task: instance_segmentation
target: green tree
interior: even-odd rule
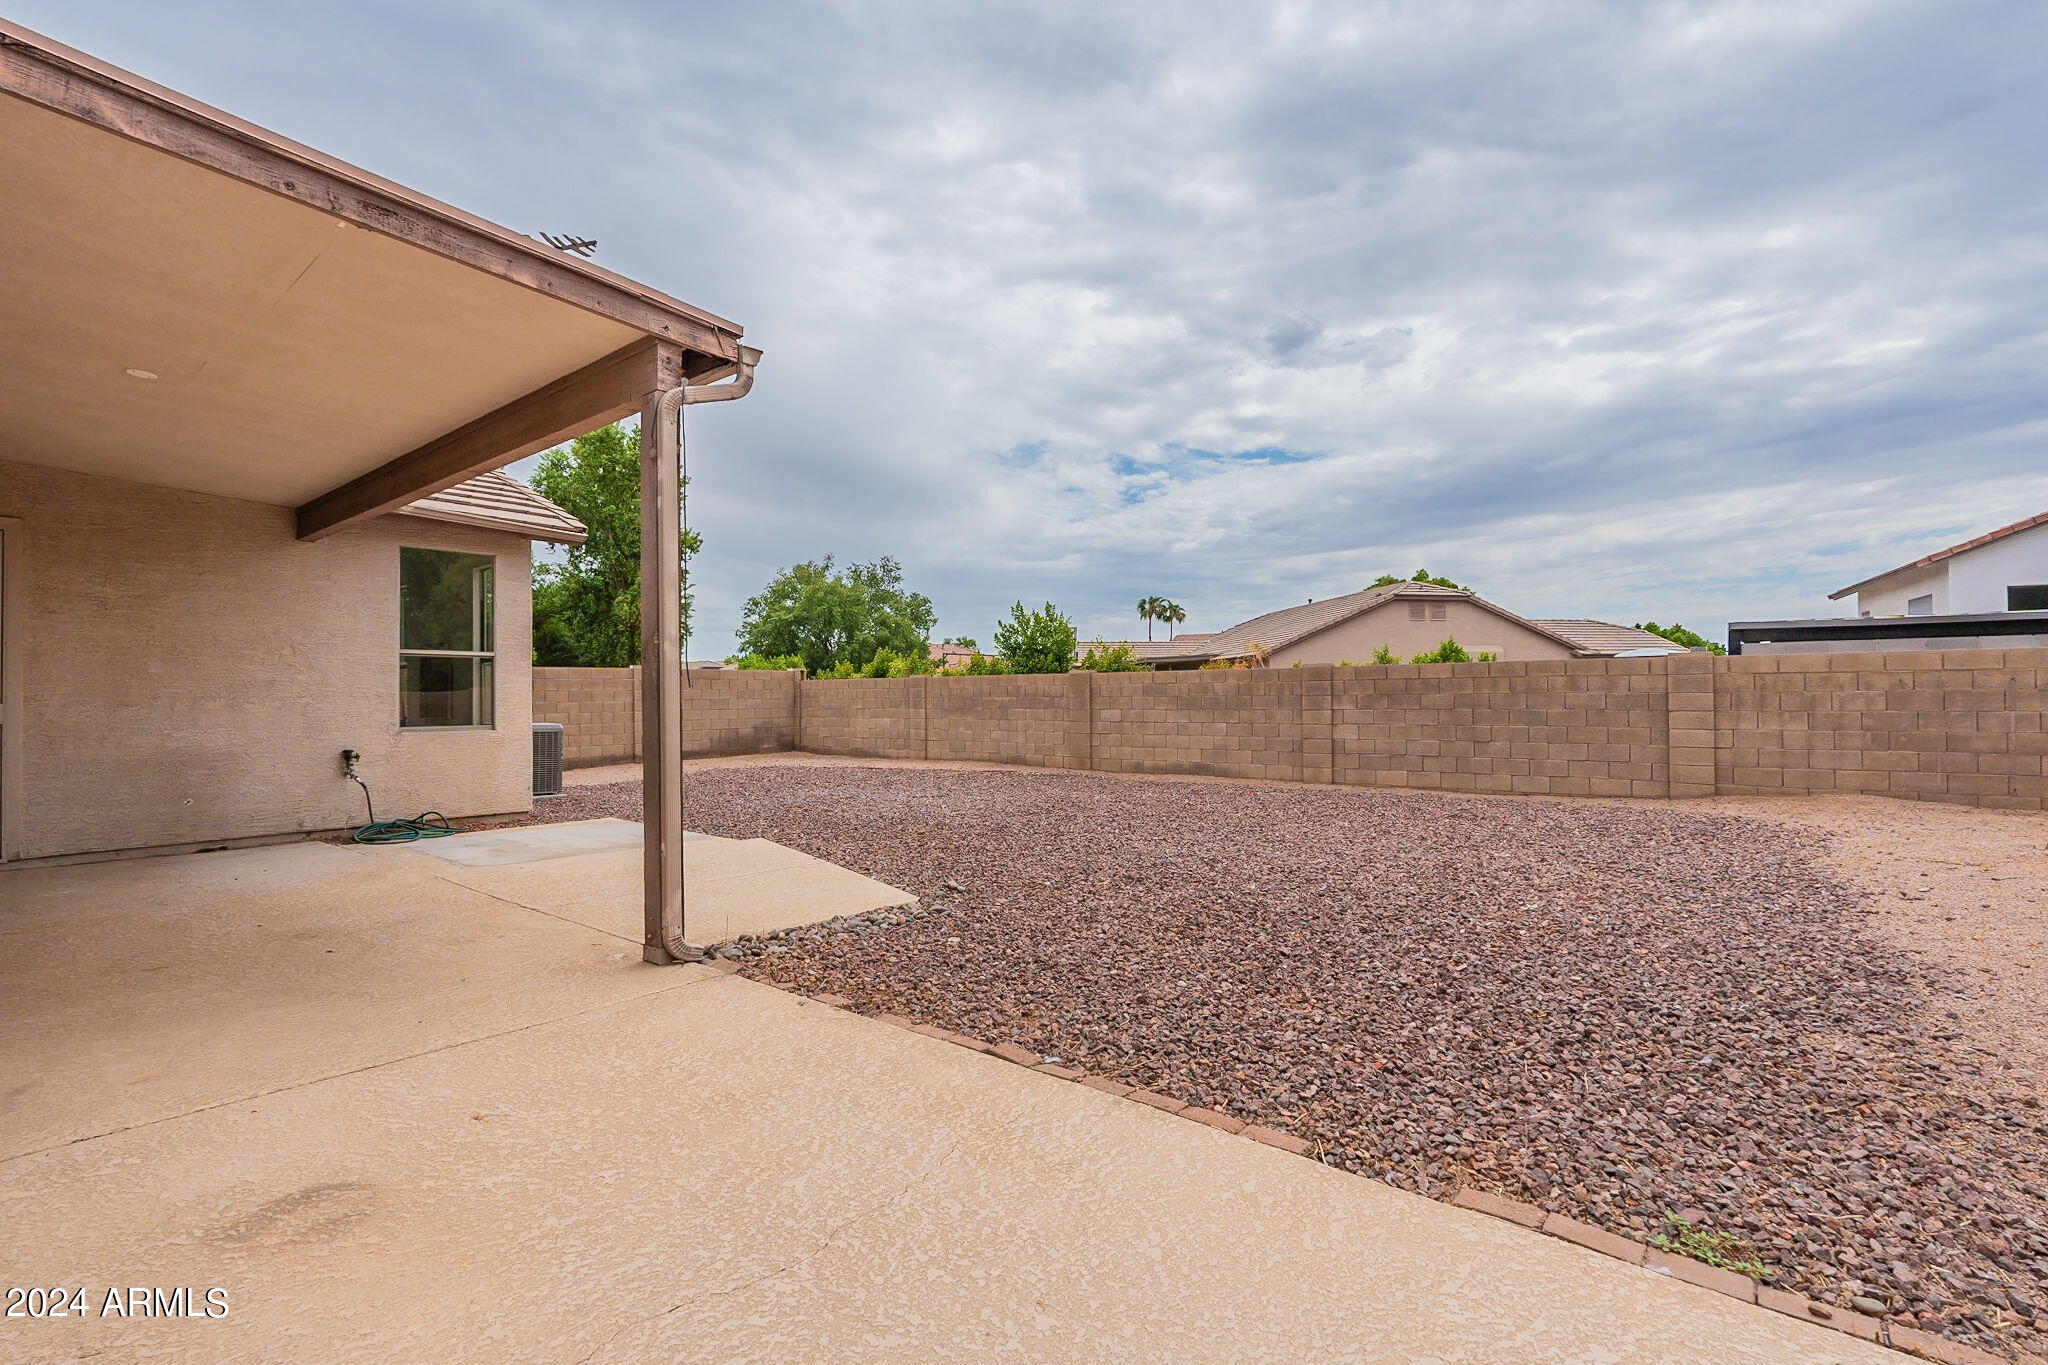
[[[1186,615],[1184,608],[1171,601],[1165,601],[1156,616],[1156,620],[1169,625],[1171,637],[1176,631],[1177,625],[1185,621]]]
[[[1048,602],[1039,611],[1027,612],[1020,600],[1014,604],[1009,620],[996,624],[994,639],[997,652],[1012,671],[1019,673],[1064,673],[1073,666],[1077,637],[1073,623]]]
[[[1368,588],[1383,586],[1406,582],[1414,582],[1438,586],[1475,595],[1476,591],[1472,588],[1444,577],[1432,576],[1424,569],[1419,569],[1405,578],[1391,574],[1382,574],[1371,583]]]
[[[802,563],[782,571],[758,594],[744,603],[739,639],[742,653],[772,658],[796,656],[814,676],[826,676],[842,664],[850,670],[866,669],[883,650],[894,656],[929,656],[928,638],[937,618],[929,597],[903,589],[900,563],[887,555],[870,564],[853,564],[836,573],[832,556],[821,561]]]
[[[1146,671],[1148,666],[1141,661],[1129,645],[1122,644],[1110,646],[1098,641],[1090,645],[1074,665],[1077,669],[1095,672],[1115,672]]]
[[[978,642],[970,637],[949,637],[942,642],[944,645],[979,652]]]
[[[639,448],[637,432],[614,423],[545,453],[531,482],[535,490],[570,513],[589,529],[589,540],[568,550],[565,562],[537,564],[534,571],[534,650],[536,663],[596,667],[620,667],[640,662],[640,527]],[[686,530],[678,550],[685,561],[701,549],[701,538]],[[688,639],[692,602],[686,590],[683,602],[684,639]]]
[[[1149,642],[1153,638],[1152,629],[1153,623],[1164,619],[1162,612],[1168,605],[1166,599],[1155,595],[1141,598],[1136,605],[1137,615],[1147,624],[1147,637]]]
[[[1665,627],[1653,622],[1637,623],[1635,628],[1654,634],[1693,650],[1703,650],[1716,655],[1724,655],[1728,652],[1724,647],[1677,623]]]

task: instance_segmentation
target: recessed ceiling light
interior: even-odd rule
[[[156,380],[160,376],[156,373],[142,368],[128,368],[123,372],[128,376],[144,380]]]

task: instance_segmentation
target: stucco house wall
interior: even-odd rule
[[[363,822],[362,793],[340,775],[339,752],[357,748],[381,818],[437,809],[452,817],[530,809],[530,543],[519,535],[392,514],[308,544],[295,539],[291,509],[0,460],[0,516],[21,519],[15,576],[6,583],[19,629],[9,657],[22,672],[23,713],[8,739],[17,749],[18,827],[10,837],[12,858],[179,846],[344,827]],[[399,729],[398,592],[401,545],[487,554],[495,559],[495,728],[470,730]]]
[[[1388,645],[1401,662],[1435,648],[1449,636],[1470,652],[1497,651],[1502,661],[1573,658],[1571,650],[1559,642],[1470,603],[1432,599],[1405,600],[1395,599],[1302,639],[1272,654],[1271,666],[1369,664],[1380,645]],[[1432,608],[1442,607],[1445,620],[1410,620],[1410,605],[1422,605],[1426,617]]]
[[[1950,610],[1959,613],[1998,612],[2008,610],[2008,586],[2048,584],[2048,523],[2017,532],[1948,560]]]
[[[1907,616],[1909,600],[1929,594],[1933,599],[1931,614],[1946,614],[1952,611],[2004,610],[2004,597],[2001,589],[1998,607],[1951,607],[1948,572],[1953,561],[1945,561],[1934,565],[1894,575],[1857,594],[1857,615],[1878,616]]]

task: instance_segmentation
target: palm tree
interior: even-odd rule
[[[1176,632],[1172,628],[1185,621],[1187,612],[1177,604],[1171,601],[1165,601],[1155,618],[1170,625],[1170,640]]]
[[[1148,641],[1153,640],[1152,623],[1157,620],[1164,620],[1163,611],[1170,604],[1163,598],[1155,595],[1140,599],[1136,608],[1140,618],[1147,623]]]

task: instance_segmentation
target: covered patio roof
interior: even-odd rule
[[[369,173],[3,21],[0,28],[0,235],[8,244],[0,271],[11,304],[0,324],[0,404],[8,413],[10,459],[295,508],[303,539],[385,512],[640,409],[649,391],[713,381],[755,357],[735,323]]]

